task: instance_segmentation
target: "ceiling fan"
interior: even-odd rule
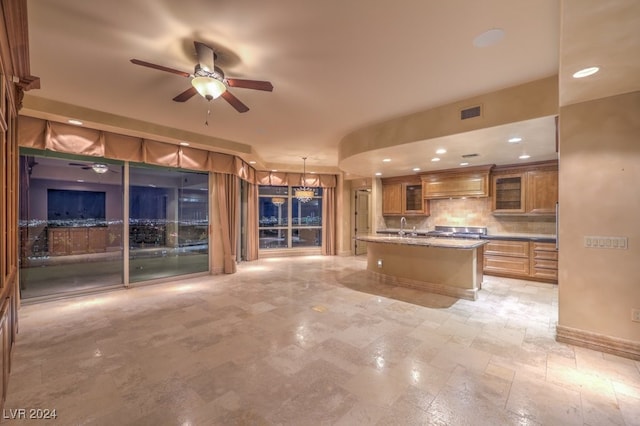
[[[101,163],[86,164],[78,163],[67,163],[71,166],[75,166],[80,167],[84,170],[92,170],[96,173],[101,174],[103,174],[107,172],[117,173],[117,171],[113,170],[110,169],[107,164]]]
[[[235,87],[266,91],[273,91],[273,85],[267,81],[250,80],[233,78],[227,78],[222,70],[218,67],[214,65],[216,55],[213,49],[205,44],[197,41],[194,41],[198,62],[195,66],[193,74],[163,66],[136,59],[129,60],[134,64],[139,65],[191,78],[192,86],[172,99],[177,102],[185,102],[198,93],[209,101],[218,97],[222,97],[240,113],[246,112],[250,109],[231,93],[226,89],[229,87]]]

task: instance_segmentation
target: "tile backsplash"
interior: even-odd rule
[[[454,226],[476,226],[487,227],[489,233],[512,233],[555,234],[555,217],[551,216],[536,217],[532,216],[495,216],[491,214],[491,198],[468,198],[466,199],[446,199],[430,201],[430,216],[406,216],[407,222],[406,229],[412,229],[415,225],[416,229],[433,229],[435,225]],[[400,228],[400,216],[387,216],[383,218],[384,228]]]

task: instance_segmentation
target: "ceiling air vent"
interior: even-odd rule
[[[475,153],[471,153],[473,154],[466,154],[462,155],[462,158],[471,158],[479,156],[479,154]]]
[[[480,105],[472,107],[466,108],[460,111],[460,116],[461,120],[463,120],[481,116],[481,107]]]

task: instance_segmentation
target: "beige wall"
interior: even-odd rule
[[[631,309],[640,307],[640,91],[564,107],[560,111],[560,172],[559,176],[560,220],[559,299],[559,325],[598,334],[640,342],[640,323],[631,321]],[[596,249],[583,247],[586,235],[628,237],[628,250]]]
[[[467,99],[402,117],[397,117],[390,120],[357,130],[345,136],[341,141],[339,147],[339,166],[347,170],[349,162],[358,161],[362,158],[359,154],[366,154],[371,150],[450,135],[536,118],[555,115],[558,109],[558,80],[556,75],[547,78]],[[480,104],[484,107],[482,118],[463,121],[459,119],[459,110]]]

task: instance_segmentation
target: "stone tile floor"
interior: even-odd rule
[[[557,314],[557,289],[552,285],[487,276],[477,302],[461,300],[378,284],[367,276],[363,257],[317,257],[267,259],[241,264],[237,274],[186,279],[167,283],[25,306],[20,310],[20,329],[3,417],[5,424],[116,425],[568,425],[640,425],[640,362],[555,342],[554,337]],[[11,411],[22,408],[56,409],[56,420],[9,420]]]

